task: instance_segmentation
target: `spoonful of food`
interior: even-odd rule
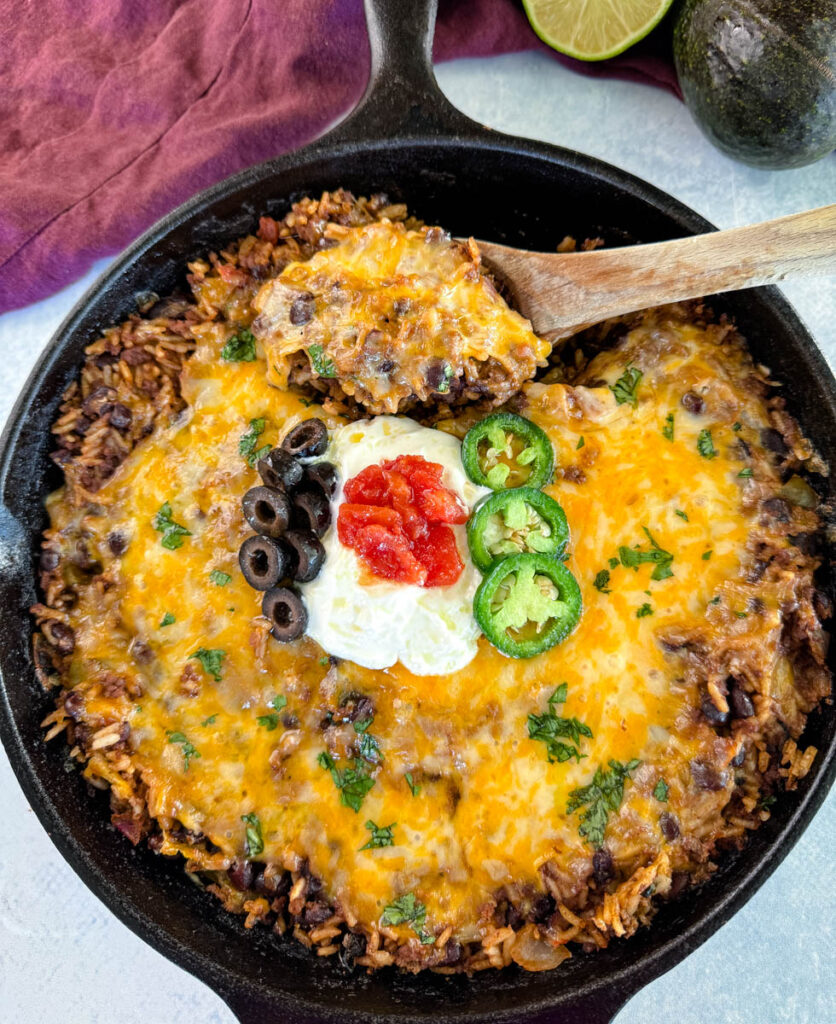
[[[581,252],[534,252],[476,240],[487,269],[508,286],[516,308],[531,321],[535,332],[556,341],[596,322],[653,306],[723,292],[779,282],[790,276],[836,273],[836,204],[757,224],[657,243]]]

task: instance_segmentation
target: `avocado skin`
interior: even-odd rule
[[[836,149],[836,2],[832,0],[685,0],[674,28],[674,54],[677,73],[686,104],[703,132],[718,148],[742,162],[761,168],[778,169],[807,166]]]

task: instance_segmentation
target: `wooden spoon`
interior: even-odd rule
[[[836,273],[836,204],[823,207],[754,225],[651,244],[573,253],[538,253],[477,240],[488,270],[494,272],[508,286],[518,311],[530,319],[536,333],[555,339],[566,337],[589,325],[619,315],[662,304],[780,281],[790,275]]]

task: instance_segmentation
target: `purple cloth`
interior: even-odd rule
[[[96,259],[117,252],[162,215],[199,190],[243,168],[309,142],[358,101],[367,79],[369,54],[361,0],[52,0],[0,0],[5,37],[0,63],[0,313],[39,300],[80,276]],[[520,7],[510,0],[441,0],[435,43],[435,60],[546,48],[531,30]],[[622,57],[602,64],[585,64],[554,54],[555,59],[587,74],[614,74],[678,90],[671,62],[651,39]]]

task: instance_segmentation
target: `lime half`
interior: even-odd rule
[[[619,54],[640,40],[652,30],[668,10],[674,0],[522,0],[530,22],[538,36],[551,47],[569,56],[586,61],[602,60]]]

